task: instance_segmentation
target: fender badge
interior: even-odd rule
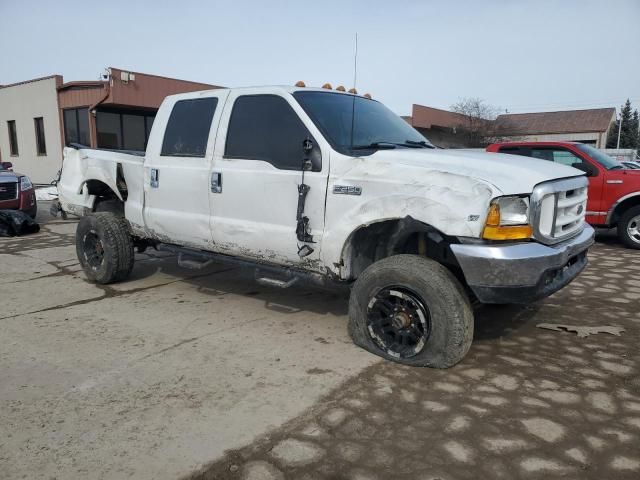
[[[361,195],[362,191],[362,187],[358,186],[335,185],[334,185],[333,189],[333,193],[335,194],[356,195]]]
[[[468,221],[473,222],[478,221],[479,219],[479,215],[469,215],[468,217]]]

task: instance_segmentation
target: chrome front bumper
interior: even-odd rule
[[[464,243],[450,245],[463,272],[466,282],[480,301],[484,303],[528,303],[549,296],[567,285],[586,267],[587,261],[586,252],[594,241],[594,229],[586,224],[584,230],[574,237],[564,242],[549,246],[537,242],[515,243],[507,245],[480,243]]]

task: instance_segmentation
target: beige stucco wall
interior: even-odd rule
[[[62,163],[62,152],[60,124],[56,85],[57,77],[53,77],[0,88],[0,154],[3,161],[13,162],[15,171],[28,175],[34,183],[50,183],[54,178]],[[37,155],[34,118],[43,117],[47,155]],[[10,156],[9,137],[7,121],[14,120],[16,125],[19,156]]]
[[[518,141],[537,141],[542,142],[547,141],[551,142],[556,141],[574,141],[579,142],[591,140],[596,141],[596,148],[604,148],[606,144],[606,132],[591,132],[589,133],[579,133],[557,134],[547,134],[527,135],[523,135],[511,137],[504,137],[505,140]]]

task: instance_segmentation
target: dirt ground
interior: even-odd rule
[[[101,289],[87,283],[78,268],[72,245],[74,224],[44,217],[42,233],[30,237],[0,240],[0,280],[3,297],[0,384],[0,469],[4,478],[363,479],[582,478],[586,479],[640,479],[640,253],[620,247],[612,234],[601,234],[591,252],[589,267],[568,289],[529,307],[478,307],[474,343],[466,359],[450,370],[410,368],[379,360],[351,345],[346,332],[346,295],[297,288],[281,292],[263,289],[242,272],[222,266],[196,273],[177,269],[172,258],[140,254],[131,281]],[[624,327],[620,336],[601,333],[582,338],[572,332],[537,329],[539,323]]]

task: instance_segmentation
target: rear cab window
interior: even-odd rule
[[[170,115],[165,131],[162,145],[161,156],[191,157],[204,157],[206,153],[208,140],[212,121],[218,101],[215,97],[180,100],[176,102]]]

